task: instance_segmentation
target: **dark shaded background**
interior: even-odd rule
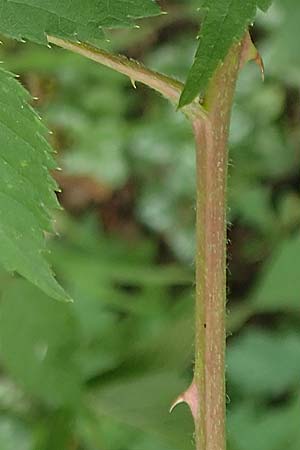
[[[180,406],[169,416],[168,405],[190,382],[192,375],[193,334],[195,182],[194,153],[192,133],[186,120],[157,95],[139,84],[135,91],[127,79],[80,57],[61,51],[5,40],[0,50],[5,68],[21,75],[21,81],[37,99],[33,102],[53,133],[51,137],[62,171],[54,173],[63,191],[58,195],[65,211],[56,213],[56,237],[49,237],[50,258],[60,281],[74,298],[74,304],[61,304],[46,297],[29,283],[1,272],[0,335],[0,450],[187,450],[193,448],[192,425],[186,406]],[[230,140],[228,301],[228,450],[300,450],[300,232],[300,26],[300,8],[297,0],[277,0],[267,16],[260,14],[251,32],[265,61],[266,79],[264,85],[254,64],[249,64],[241,73],[235,102]],[[161,1],[168,15],[142,22],[140,29],[110,32],[108,47],[143,61],[148,65],[184,80],[195,49],[199,19],[195,12],[199,0]]]

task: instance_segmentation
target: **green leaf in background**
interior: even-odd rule
[[[266,12],[270,6],[273,0],[257,0],[257,5],[262,11]]]
[[[75,427],[75,421],[72,413],[64,409],[60,409],[51,414],[48,415],[45,420],[40,422],[35,433],[35,444],[30,450],[55,450],[66,449],[72,447],[74,439],[72,435],[72,432]]]
[[[50,175],[49,170],[57,167],[51,154],[52,150],[45,138],[47,131],[38,117],[28,103],[30,96],[14,78],[8,72],[0,71],[0,239],[1,243],[0,262],[6,270],[18,272],[33,283],[41,288],[51,296],[58,299],[66,299],[67,295],[55,280],[43,253],[45,252],[44,231],[52,231],[50,214],[51,210],[58,207],[55,194],[56,184]]]
[[[300,447],[299,407],[299,402],[292,401],[278,408],[258,408],[248,404],[244,403],[230,411],[228,419],[228,424],[229,450],[282,450],[286,449],[291,450],[298,450]]]
[[[0,415],[0,446],[1,450],[32,450],[32,438],[31,434],[28,430],[24,424],[20,419],[3,414],[4,415]]]
[[[98,234],[95,240],[95,222],[93,217],[90,217],[79,225],[67,219],[64,225],[69,236],[68,242],[54,241],[53,246],[53,261],[58,271],[63,273],[64,279],[69,281],[72,286],[81,283],[86,293],[90,291],[91,286],[96,285],[100,291],[111,284],[115,288],[119,286],[127,286],[148,287],[152,289],[156,287],[166,287],[174,284],[183,286],[191,283],[192,275],[190,271],[177,264],[168,264],[157,267],[153,264],[156,249],[150,241],[133,240],[128,242],[113,235],[106,235],[98,228]],[[74,280],[74,273],[77,273],[77,279]]]
[[[297,235],[286,240],[280,245],[267,267],[263,276],[251,298],[250,301],[257,311],[278,311],[282,310],[300,312],[300,279],[299,275],[300,259],[300,235]]]
[[[88,127],[85,122],[83,126],[77,126],[77,135],[81,134],[80,136],[81,140],[77,148],[75,148],[63,155],[61,162],[64,172],[74,175],[83,175],[88,176],[108,186],[119,187],[123,186],[128,177],[128,165],[123,150],[125,137],[125,133],[122,127],[122,122],[114,121],[110,118],[101,123]]]
[[[297,86],[299,85],[299,78],[300,56],[298,44],[298,38],[294,37],[298,35],[299,30],[300,10],[300,5],[298,0],[287,0],[281,1],[277,0],[276,9],[274,7],[274,18],[279,17],[281,18],[281,26],[274,28],[273,32],[272,45],[267,42],[265,63],[269,73],[283,80],[290,85]]]
[[[17,382],[28,392],[52,406],[70,405],[78,402],[80,391],[80,383],[81,377],[75,361],[75,352],[79,343],[77,323],[72,313],[72,304],[60,302],[55,302],[40,291],[25,281],[21,280],[16,280],[3,296],[0,309],[0,359],[2,364]]]
[[[218,65],[226,56],[233,42],[240,40],[250,24],[255,18],[257,7],[266,10],[270,4],[270,0],[203,0],[201,4],[203,11],[205,11],[199,37],[200,42],[196,53],[194,62],[187,79],[185,87],[180,100],[181,107],[191,102],[200,93],[204,92],[212,76]]]
[[[123,423],[160,437],[167,442],[173,444],[174,450],[190,450],[193,448],[192,437],[192,419],[187,407],[178,408],[170,415],[168,410],[173,400],[185,387],[184,382],[173,372],[155,372],[110,383],[105,386],[98,389],[94,389],[90,394],[89,402],[92,406],[92,409],[100,416],[110,417]]]
[[[284,332],[275,332],[265,331],[258,329],[250,329],[241,336],[230,344],[228,351],[227,364],[228,362],[228,376],[231,385],[240,392],[253,398],[255,396],[261,400],[267,397],[279,397],[295,388],[299,389],[300,383],[300,337],[298,333],[291,330]]]
[[[108,416],[101,416],[101,420],[96,416],[88,411],[80,417],[80,432],[84,437],[83,441],[84,443],[83,448],[87,450],[103,449],[112,450],[110,449],[151,450],[174,450],[174,445],[166,443],[165,441],[155,436],[151,433],[147,433],[120,422]]]
[[[73,40],[79,40],[94,43],[98,43],[103,36],[101,29],[103,27],[125,27],[133,25],[133,19],[159,14],[160,11],[158,5],[153,0],[141,0],[137,1],[121,0],[110,2],[103,0],[90,0],[84,3],[80,0],[72,1],[54,2],[50,0],[0,0],[0,9],[1,13],[0,32],[10,37],[20,39],[25,38],[40,43],[47,44],[46,34]]]

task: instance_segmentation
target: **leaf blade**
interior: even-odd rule
[[[42,124],[37,115],[27,103],[30,97],[23,87],[7,72],[0,70],[0,239],[1,245],[0,262],[6,270],[17,272],[42,289],[51,296],[60,300],[65,300],[69,297],[55,279],[49,265],[44,257],[45,249],[45,240],[44,231],[52,232],[51,211],[59,206],[55,194],[56,184],[48,172],[56,167],[52,154],[52,150],[45,138],[46,129]]]
[[[87,0],[83,2],[80,0],[66,0],[63,2],[54,2],[51,0],[8,0],[14,3],[18,3],[36,7],[60,16],[64,18],[78,23],[87,24],[91,22],[95,22],[100,26],[112,26],[118,24],[132,24],[132,20],[158,14],[159,10],[158,6],[154,0],[116,0],[109,2],[102,0]]]
[[[266,11],[270,4],[270,0],[248,0],[241,2],[241,0],[204,0],[202,9],[206,11],[203,21],[199,36],[200,42],[195,57],[194,62],[191,68],[180,100],[179,107],[182,107],[192,102],[199,93],[203,93],[207,87],[210,80],[217,67],[226,56],[231,46],[235,41],[239,41],[249,26],[253,22],[258,7]]]
[[[8,36],[20,40],[24,38],[42,44],[47,44],[47,35],[50,35],[75,41],[79,40],[93,44],[99,43],[103,37],[102,27],[112,28],[133,26],[135,19],[157,15],[160,11],[158,6],[155,0],[140,0],[136,1],[126,0],[117,0],[113,2],[109,2],[102,0],[89,0],[83,3],[81,0],[58,2],[53,2],[49,0],[0,0],[0,9],[1,13],[0,32]]]

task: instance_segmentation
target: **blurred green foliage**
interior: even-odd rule
[[[141,86],[135,91],[126,79],[84,59],[61,50],[18,44],[7,40],[0,50],[7,68],[20,74],[22,81],[38,99],[35,105],[53,132],[52,139],[62,171],[55,175],[62,188],[60,199],[67,212],[56,217],[57,236],[48,240],[52,251],[49,258],[62,284],[75,300],[73,304],[57,303],[21,279],[1,272],[0,333],[0,450],[187,450],[193,448],[192,423],[186,406],[179,407],[169,416],[168,409],[171,402],[191,381],[193,356],[193,287],[195,176],[192,132],[184,118],[169,107],[163,99]],[[300,97],[299,6],[295,0],[277,0],[267,16],[261,14],[253,31],[254,38],[264,57],[266,68],[266,82],[262,84],[256,67],[250,64],[241,73],[234,107],[230,143],[229,209],[228,398],[228,450],[297,450],[300,446],[299,397],[300,383]],[[196,45],[197,20],[194,9],[197,1],[164,1],[170,15],[144,22],[140,30],[112,32],[110,46],[167,73],[184,78]]]

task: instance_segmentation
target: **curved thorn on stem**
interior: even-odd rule
[[[241,53],[240,62],[240,69],[242,69],[246,63],[252,60],[257,64],[260,70],[262,79],[264,81],[265,72],[263,60],[259,52],[254,44],[252,40],[249,32],[247,32],[242,44],[243,46]]]
[[[176,406],[182,403],[186,403],[189,407],[191,411],[193,417],[195,422],[198,414],[199,406],[198,391],[197,386],[194,380],[193,381],[189,388],[184,392],[178,396],[172,404],[169,411],[171,414],[172,412]]]

